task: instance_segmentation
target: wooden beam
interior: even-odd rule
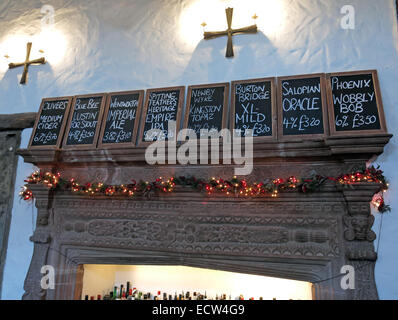
[[[398,0],[396,0],[396,7],[397,21],[398,19]]]
[[[18,156],[15,151],[20,147],[21,137],[21,130],[11,132],[7,131],[0,132],[0,168],[1,172],[0,191],[0,292],[2,287],[3,275],[7,251],[10,227],[14,195],[14,190],[16,174],[18,162]],[[0,293],[0,300],[1,298],[1,291]]]
[[[32,128],[34,124],[37,114],[37,113],[32,112],[30,113],[8,114],[0,114],[0,131],[17,130],[22,130],[28,128]]]

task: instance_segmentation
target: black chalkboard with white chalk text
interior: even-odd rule
[[[147,90],[144,107],[142,114],[141,126],[139,138],[139,145],[144,146],[150,144],[154,141],[162,141],[175,139],[176,131],[179,128],[182,105],[184,100],[185,86],[180,86],[178,87],[173,87]],[[168,127],[171,121],[176,123],[176,130]]]
[[[87,149],[96,148],[101,123],[106,99],[106,94],[93,94],[89,95],[82,95],[74,97],[67,127],[66,128],[63,146],[64,149]]]
[[[365,71],[358,71],[327,74],[328,93],[330,124],[330,130],[333,135],[356,134],[382,132],[386,132],[386,128],[384,115],[378,79],[376,70],[369,70]]]
[[[279,138],[283,140],[302,140],[316,138],[323,138],[328,131],[325,86],[325,74],[313,74],[311,75],[284,77],[278,78],[278,101],[279,129]]]
[[[68,118],[72,97],[61,97],[59,98],[49,98],[43,99],[37,116],[29,144],[29,149],[56,149],[60,147],[66,123]]]
[[[108,94],[106,103],[101,131],[98,143],[98,148],[115,148],[123,146],[135,146],[143,99],[144,92],[142,89],[137,91],[131,91],[112,93]]]
[[[194,85],[188,87],[188,91],[186,112],[185,116],[184,127],[194,131],[199,139],[201,131],[202,130],[209,132],[218,132],[227,127],[227,114],[229,91],[229,83],[220,83],[216,84]]]
[[[265,78],[259,79],[232,81],[231,111],[231,129],[240,131],[240,136],[245,136],[246,130],[252,130],[252,136],[257,140],[268,140],[276,138],[276,110],[275,87],[275,78]]]

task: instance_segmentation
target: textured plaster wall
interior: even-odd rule
[[[1,0],[0,8],[0,113],[37,111],[43,97],[114,91],[229,81],[248,78],[367,69],[378,69],[388,129],[391,133],[398,135],[397,121],[398,39],[395,0],[348,0],[355,9],[355,30],[344,30],[340,27],[341,9],[348,1],[310,0],[295,1],[289,0],[246,1],[250,12],[235,2],[201,0],[201,6],[197,6],[193,0],[113,0],[58,0],[54,1],[24,0]],[[398,156],[395,136],[377,162],[381,164],[392,185],[387,197],[394,211],[384,216],[376,273],[377,285],[381,299],[398,299],[398,252],[395,246],[398,229],[398,200],[395,196],[398,183],[396,164]],[[23,283],[30,261],[33,247],[29,241],[35,213],[29,205],[20,202],[17,196],[15,198],[2,293],[2,299],[20,299],[23,293]],[[24,41],[11,42],[18,34],[36,36],[42,31],[40,9],[47,3],[55,8],[55,27],[58,34],[43,44],[50,49],[44,50],[50,63],[30,68],[28,85],[18,85],[22,69],[7,70],[8,60],[3,57],[14,46],[22,44],[21,51],[23,57],[27,38],[19,37]],[[222,8],[229,5],[235,8],[233,25],[238,27],[239,16],[257,13],[260,32],[255,35],[242,35],[234,37],[235,58],[225,59],[226,37],[209,41],[201,40],[197,36],[202,32],[200,22],[214,16],[225,25],[225,14]],[[20,160],[15,193],[33,168]],[[21,146],[26,146],[30,135],[30,130],[24,130]],[[378,233],[381,217],[377,215],[374,229]],[[272,25],[266,23],[274,17],[278,18]],[[198,20],[198,24],[193,26],[188,23]],[[31,54],[38,54],[36,45]]]

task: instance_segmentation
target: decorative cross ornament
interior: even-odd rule
[[[32,64],[45,64],[46,62],[44,57],[37,59],[33,60],[29,60],[32,46],[32,42],[28,42],[30,43],[27,43],[27,52],[25,62],[19,63],[11,63],[9,64],[9,68],[11,69],[19,67],[24,66],[24,70],[20,81],[20,84],[25,84],[27,79],[28,71],[29,66]]]
[[[232,26],[233,8],[227,8],[226,13],[228,28],[226,31],[206,32],[204,32],[204,39],[210,39],[218,37],[227,35],[228,37],[227,47],[226,52],[226,57],[232,57],[234,56],[232,40],[232,36],[236,34],[243,33],[257,33],[257,25],[252,25],[247,27],[236,29],[232,29],[231,24]]]

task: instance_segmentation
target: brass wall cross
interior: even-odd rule
[[[204,32],[204,39],[211,39],[217,37],[224,36],[228,35],[228,39],[226,51],[226,57],[232,57],[234,56],[232,40],[232,36],[236,34],[243,33],[257,33],[257,25],[252,25],[247,27],[236,29],[232,29],[232,26],[233,8],[227,8],[226,13],[228,28],[226,31],[206,32]]]
[[[9,68],[11,69],[19,67],[24,66],[24,70],[20,81],[20,84],[25,84],[27,79],[28,71],[29,66],[32,64],[45,64],[46,62],[44,57],[37,59],[33,60],[29,60],[32,46],[32,42],[28,42],[30,43],[27,43],[27,52],[25,62],[19,63],[11,63],[9,64]]]

